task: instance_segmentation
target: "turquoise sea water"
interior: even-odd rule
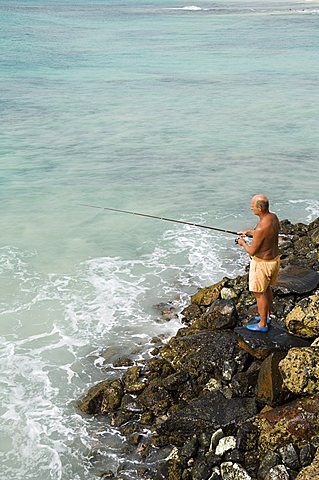
[[[194,3],[167,1],[0,1],[1,90],[0,101],[0,194],[2,213],[0,280],[1,391],[0,415],[1,479],[82,480],[92,479],[102,470],[123,468],[122,478],[135,479],[134,464],[139,459],[124,452],[124,439],[104,420],[82,417],[74,402],[92,383],[121,372],[110,367],[112,358],[126,353],[138,358],[152,349],[151,338],[157,334],[172,335],[180,325],[178,318],[163,324],[155,304],[172,301],[179,311],[196,288],[242,272],[247,259],[234,244],[234,236],[84,207],[82,203],[124,209],[198,222],[233,230],[255,225],[249,208],[250,196],[260,191],[268,195],[280,218],[307,222],[319,215],[318,182],[319,133],[318,92],[319,2],[198,1]]]

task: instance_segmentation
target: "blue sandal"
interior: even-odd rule
[[[264,327],[260,327],[257,322],[253,324],[250,324],[246,326],[246,329],[257,332],[266,333],[268,332],[268,326]]]
[[[259,314],[258,316],[255,316],[255,320],[258,322],[259,322],[261,318]],[[271,318],[270,317],[267,319],[267,323],[268,325],[271,324]]]

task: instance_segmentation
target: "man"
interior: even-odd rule
[[[271,287],[276,281],[280,264],[280,260],[278,246],[279,222],[277,216],[273,213],[269,212],[269,202],[266,196],[262,194],[258,194],[253,197],[251,201],[251,211],[260,218],[255,230],[246,230],[238,232],[241,236],[236,242],[244,248],[251,258],[249,274],[249,290],[253,292],[256,299],[259,317],[256,317],[257,323],[247,325],[246,329],[259,332],[267,332],[270,321],[270,314],[272,302],[272,292]],[[245,235],[253,237],[251,245],[246,242],[243,237]]]

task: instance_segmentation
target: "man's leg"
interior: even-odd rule
[[[266,291],[267,299],[267,318],[270,318],[271,309],[273,298],[272,290],[270,286],[269,286]]]
[[[260,320],[258,324],[261,327],[265,327],[267,326],[267,322],[269,307],[269,293],[265,292],[254,292],[257,304],[258,312],[260,316]]]

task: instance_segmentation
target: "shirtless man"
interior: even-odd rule
[[[258,194],[253,197],[251,201],[251,211],[260,218],[255,230],[246,230],[238,232],[241,236],[237,241],[238,245],[242,246],[251,257],[249,276],[249,290],[254,293],[260,318],[256,317],[259,322],[247,326],[246,328],[253,331],[265,332],[269,331],[267,323],[270,323],[270,314],[272,302],[272,294],[271,285],[276,282],[280,264],[280,260],[278,248],[279,220],[274,213],[269,212],[269,202],[266,196],[262,194]],[[243,237],[246,235],[253,237],[251,245],[247,244]]]

